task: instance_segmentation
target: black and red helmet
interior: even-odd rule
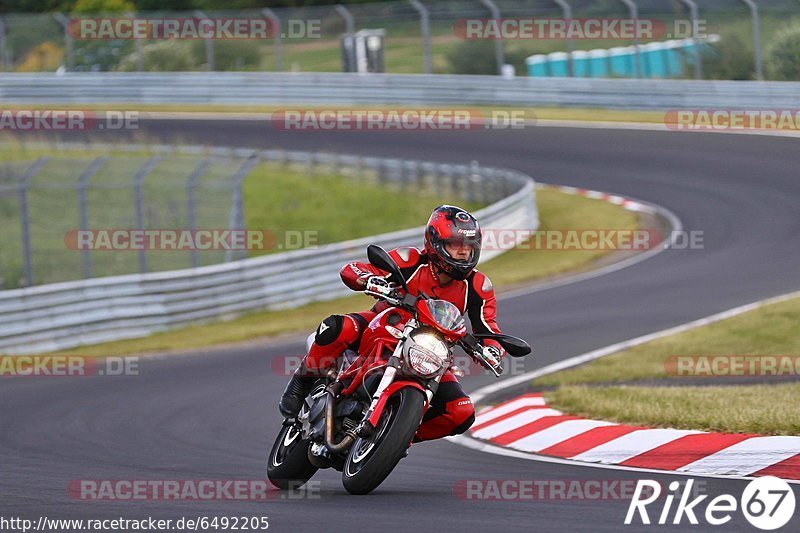
[[[431,264],[452,278],[458,280],[465,280],[476,266],[480,257],[482,234],[478,221],[467,211],[459,207],[448,205],[443,205],[436,208],[431,215],[427,224],[425,235],[425,250]],[[445,248],[445,244],[467,244],[470,248],[470,253],[468,259],[460,260],[450,255]]]

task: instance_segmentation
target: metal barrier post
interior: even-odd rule
[[[427,75],[432,73],[432,61],[430,35],[429,18],[429,12],[425,6],[418,0],[408,0],[412,6],[420,15],[420,27],[423,43],[424,71]]]
[[[33,164],[20,178],[18,184],[18,196],[21,224],[21,234],[25,279],[25,286],[32,286],[34,283],[30,234],[28,206],[27,198],[28,188],[30,181],[42,168],[49,158],[45,157],[39,157]]]
[[[215,71],[214,58],[214,49],[213,40],[209,38],[204,38],[205,51],[207,68],[208,71]],[[202,19],[210,19],[203,12],[199,10],[195,10],[194,13],[197,18]]]
[[[187,215],[189,228],[193,231],[197,229],[196,203],[195,198],[195,192],[197,180],[200,176],[206,172],[212,161],[211,159],[203,159],[197,166],[188,177],[186,185],[187,201]],[[193,269],[199,266],[197,251],[194,246],[191,251],[191,260]]]
[[[254,152],[240,167],[231,179],[232,183],[232,207],[229,222],[229,229],[244,229],[243,190],[243,181],[246,176],[261,160],[259,152]],[[225,255],[225,262],[230,262],[233,258],[234,254],[232,249],[227,249]],[[246,249],[243,253],[238,255],[246,256]]]
[[[635,78],[642,78],[640,52],[638,30],[638,7],[633,0],[619,0],[628,7],[629,15],[634,22],[634,27],[636,28],[632,43],[635,51]]]
[[[574,77],[573,56],[573,43],[571,37],[567,34],[568,64],[568,71],[569,77]],[[553,0],[562,10],[563,16],[566,20],[570,20],[572,17],[572,7],[564,0]]]
[[[283,65],[281,33],[281,22],[279,18],[271,8],[262,8],[262,14],[273,22],[274,40],[276,63],[276,71],[283,71]]]
[[[754,47],[756,78],[761,81],[764,80],[762,60],[762,53],[760,31],[760,19],[757,4],[752,0],[741,0],[750,7],[752,22],[752,27]]]
[[[69,29],[70,19],[61,13],[54,13],[54,16],[59,23],[63,26],[64,32],[67,64],[66,66],[68,71],[72,71],[74,68],[74,59],[73,40]]]
[[[495,39],[495,57],[497,65],[497,71],[498,75],[502,75],[502,69],[505,62],[504,57],[503,39]],[[479,0],[490,11],[492,18],[498,21],[498,24],[501,17],[500,10],[492,0]]]
[[[88,212],[86,196],[86,191],[90,180],[109,159],[105,156],[101,156],[92,161],[78,179],[79,222],[79,229],[84,231],[89,229],[88,218]],[[90,254],[88,249],[84,249],[82,252],[83,272],[84,278],[92,278],[92,267]]]
[[[698,8],[696,3],[692,0],[680,0],[689,7],[692,25],[692,37],[694,45],[694,79],[699,80],[703,78],[702,70],[702,63],[699,45],[700,45],[700,40],[698,34]]]
[[[151,158],[139,169],[134,177],[134,185],[135,207],[137,223],[137,229],[141,231],[145,231],[145,225],[143,208],[142,187],[144,179],[155,167],[160,160],[162,156],[155,156]],[[141,273],[147,272],[147,260],[146,255],[147,251],[143,248],[138,251],[139,261],[139,269]]]
[[[0,17],[0,63],[3,67],[3,70],[9,70],[9,65],[7,61],[6,48],[6,31],[5,24],[2,17]]]

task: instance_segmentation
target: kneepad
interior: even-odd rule
[[[341,315],[331,315],[322,321],[317,328],[314,340],[317,345],[322,346],[328,345],[334,342],[339,336],[342,330],[344,317]]]

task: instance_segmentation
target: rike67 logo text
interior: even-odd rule
[[[785,481],[777,477],[765,476],[753,480],[745,488],[739,500],[729,494],[723,494],[715,497],[709,501],[705,501],[708,495],[692,495],[692,488],[694,480],[690,479],[686,482],[683,492],[679,493],[681,483],[673,481],[670,485],[659,514],[651,520],[648,509],[657,511],[658,504],[653,505],[662,494],[661,484],[653,480],[639,480],[627,512],[624,523],[628,525],[639,521],[643,524],[681,524],[684,519],[695,526],[700,523],[699,518],[711,525],[723,525],[731,521],[732,517],[739,510],[751,525],[762,530],[775,530],[787,524],[794,514],[795,506],[795,495],[790,485]],[[673,509],[674,500],[679,501]],[[703,513],[701,503],[706,507]]]

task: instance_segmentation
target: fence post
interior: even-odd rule
[[[760,19],[757,4],[752,0],[741,0],[749,6],[751,12],[754,47],[756,76],[759,81],[763,81],[764,77],[763,73],[762,56],[760,29]]]
[[[635,31],[632,43],[635,51],[635,78],[642,78],[641,66],[641,62],[638,31],[638,7],[633,0],[619,0],[628,7],[629,15],[634,22],[634,28],[637,28]]]
[[[240,167],[231,179],[232,183],[232,205],[229,223],[229,229],[233,230],[238,229],[244,229],[243,193],[242,188],[243,181],[246,176],[260,161],[260,152],[254,152]],[[233,258],[233,249],[227,249],[225,255],[225,262],[230,262]],[[246,250],[241,254],[236,254],[246,256]]]
[[[281,22],[279,18],[271,8],[262,8],[262,14],[273,22],[274,40],[276,63],[276,71],[283,71],[283,65],[281,33]]]
[[[18,197],[20,213],[23,256],[25,279],[25,286],[32,286],[34,283],[32,257],[27,196],[30,180],[40,171],[49,158],[45,157],[39,157],[25,173],[20,178],[18,184]]]
[[[213,40],[209,38],[204,38],[205,51],[207,67],[207,71],[214,71],[214,49]],[[195,10],[194,13],[197,18],[202,19],[210,19],[200,10]]]
[[[697,81],[703,78],[702,70],[702,63],[699,45],[700,45],[700,40],[698,36],[698,8],[694,0],[680,0],[689,7],[692,25],[692,37],[694,45],[694,76]]]
[[[94,159],[80,176],[78,180],[79,223],[79,230],[88,230],[88,213],[86,195],[86,190],[90,180],[109,159],[105,155]],[[88,249],[84,249],[82,252],[83,272],[84,278],[92,278],[92,267],[90,254]]]
[[[67,65],[66,66],[68,71],[72,71],[74,68],[74,59],[73,40],[69,30],[70,19],[63,14],[58,12],[53,15],[64,28],[64,33],[66,52]]]
[[[355,22],[353,17],[349,10],[344,5],[338,4],[334,6],[337,13],[345,20],[346,28],[346,33],[352,39],[354,39],[355,27]],[[350,56],[348,59],[349,64],[355,68],[356,62],[355,40],[352,40],[352,46],[348,49],[348,55]]]
[[[6,31],[5,24],[2,17],[0,15],[0,62],[2,65],[4,71],[9,69],[9,65],[7,60],[6,49]]]
[[[502,75],[503,64],[505,63],[504,56],[503,39],[495,39],[495,55],[497,66],[497,71],[498,75]],[[500,11],[496,4],[491,0],[479,0],[490,11],[491,17],[499,22],[501,15]]]
[[[145,226],[142,195],[142,186],[145,178],[155,167],[162,156],[154,156],[147,161],[137,172],[134,177],[134,185],[135,207],[137,223],[137,229],[141,231],[145,231]],[[147,273],[147,266],[146,249],[143,248],[138,251],[140,273]]]
[[[418,0],[408,0],[412,6],[420,15],[420,26],[423,42],[424,70],[425,74],[432,74],[432,61],[430,37],[429,16],[429,12],[425,6]]]
[[[567,36],[568,62],[568,71],[569,77],[574,77],[573,54],[573,44],[568,32]],[[568,20],[572,18],[572,7],[564,0],[552,0],[562,9],[563,17]]]
[[[211,163],[212,159],[208,158],[201,161],[188,177],[186,185],[187,201],[187,210],[188,226],[191,231],[195,231],[197,227],[195,192],[197,179],[206,172]],[[191,260],[193,269],[199,266],[197,250],[194,246],[191,250]]]

